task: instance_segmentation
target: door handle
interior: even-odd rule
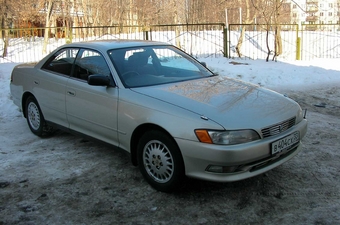
[[[68,94],[72,96],[75,96],[75,92],[71,91],[67,91]]]

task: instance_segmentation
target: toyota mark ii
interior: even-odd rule
[[[137,166],[148,183],[157,190],[168,192],[180,187],[185,177],[195,178],[219,182],[237,181],[258,175],[274,168],[287,161],[297,154],[302,148],[301,139],[305,136],[307,129],[307,122],[299,105],[284,95],[268,90],[258,86],[215,74],[203,64],[179,49],[169,44],[160,42],[117,40],[115,41],[98,41],[68,44],[58,48],[36,64],[24,64],[14,67],[11,77],[10,88],[13,101],[21,109],[31,131],[38,136],[43,136],[58,128],[103,141],[130,153],[132,163]]]

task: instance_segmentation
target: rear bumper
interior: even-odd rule
[[[12,83],[11,82],[10,87],[11,98],[14,104],[19,107],[20,110],[22,110],[21,97],[23,93],[23,90],[21,86],[15,85]]]
[[[307,131],[307,121],[304,120],[295,126],[279,135],[240,145],[228,146],[206,144],[180,139],[176,139],[177,142],[182,152],[184,162],[187,176],[200,179],[219,182],[228,182],[241,180],[255,176],[270,170],[289,160],[301,151],[302,147],[301,141],[299,142],[290,149],[282,153],[274,155],[271,155],[270,147],[272,143],[284,137],[297,131],[300,133],[300,140],[304,137]],[[220,173],[207,171],[208,166],[234,166],[238,168],[237,172]]]

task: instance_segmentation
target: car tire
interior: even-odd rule
[[[36,100],[33,96],[31,96],[27,98],[25,108],[27,122],[31,132],[38,136],[44,136],[53,132],[53,128],[49,126],[47,126],[44,118],[40,108]]]
[[[173,139],[168,135],[163,132],[155,130],[151,130],[146,132],[139,141],[138,146],[137,152],[138,162],[139,168],[143,176],[150,185],[154,188],[159,191],[166,192],[170,192],[175,190],[183,186],[184,182],[184,165],[181,153],[177,145]]]

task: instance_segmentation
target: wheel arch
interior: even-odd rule
[[[177,143],[171,134],[166,130],[160,126],[155,124],[147,123],[149,124],[143,124],[137,127],[134,131],[131,138],[130,143],[130,147],[131,161],[134,166],[136,166],[138,165],[137,158],[137,149],[139,140],[145,132],[149,131],[150,130],[157,130],[166,134],[173,139],[174,143],[177,145],[178,149],[179,147]]]
[[[25,107],[27,99],[30,97],[32,97],[37,101],[33,94],[29,92],[25,92],[22,97],[21,104],[22,112],[24,117],[26,118],[26,107]]]

